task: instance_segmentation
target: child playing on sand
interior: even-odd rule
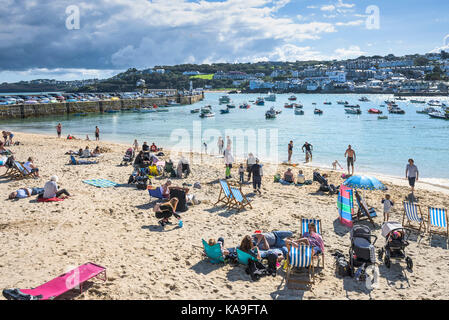
[[[386,222],[389,221],[389,214],[391,210],[391,209],[394,205],[393,201],[390,200],[390,196],[391,195],[387,194],[385,195],[385,199],[382,199],[382,203],[384,204],[384,221],[382,222]]]
[[[343,168],[336,159],[332,164],[333,170],[337,170],[337,165],[341,168],[339,169],[343,169]]]
[[[240,183],[243,184],[244,182],[244,176],[245,170],[242,163],[241,163],[239,167],[239,169]]]

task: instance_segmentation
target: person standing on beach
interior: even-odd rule
[[[97,141],[101,140],[100,139],[99,137],[100,131],[98,127],[99,126],[96,126],[95,133],[96,142]]]
[[[139,149],[139,145],[137,139],[135,139],[133,145],[134,152],[136,155]]]
[[[344,156],[347,157],[347,163],[348,171],[348,175],[353,175],[354,171],[354,163],[356,160],[356,156],[355,152],[352,148],[351,145],[348,145],[348,148],[345,153]],[[349,168],[352,167],[352,172],[351,174]]]
[[[256,163],[251,167],[250,175],[252,175],[253,181],[253,186],[254,192],[258,192],[260,195],[261,193],[260,189],[261,187],[262,178],[263,174],[262,167],[259,163],[259,159],[256,159]]]
[[[307,142],[306,141],[302,148],[303,153],[305,148],[305,153],[306,153],[305,157],[306,159],[306,163],[310,161],[308,160],[312,161],[312,154],[313,146]]]
[[[290,141],[289,145],[288,143],[288,161],[290,164],[291,160],[291,159],[293,151],[293,141]]]
[[[414,160],[413,159],[409,159],[406,167],[406,171],[405,173],[410,185],[412,194],[414,193],[415,182],[418,181],[419,173],[417,166],[414,164]]]
[[[56,129],[58,137],[59,139],[61,136],[62,130],[62,126],[59,122],[58,125],[57,124]]]
[[[224,159],[226,167],[226,179],[231,178],[231,173],[232,165],[234,160],[230,148],[226,148],[226,149],[224,152]]]
[[[230,150],[231,150],[232,142],[232,141],[228,135],[227,137],[227,144],[226,148]]]
[[[219,136],[217,144],[218,148],[218,151],[219,155],[222,155],[223,153],[224,142],[221,136],[220,138]]]

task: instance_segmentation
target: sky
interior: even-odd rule
[[[449,1],[445,0],[217,0],[93,0],[86,1],[71,0],[0,0],[0,82],[11,82],[44,78],[62,80],[105,78],[132,67],[140,69],[150,68],[156,65],[195,64],[223,62],[235,63],[240,62],[350,59],[358,56],[422,54],[444,48],[449,49]]]

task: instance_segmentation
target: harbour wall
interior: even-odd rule
[[[27,104],[5,105],[0,105],[0,120],[25,118],[32,117],[86,113],[101,113],[113,110],[132,109],[136,108],[137,109],[147,106],[158,105],[167,105],[167,98],[143,98],[139,99],[107,100],[97,101],[75,102],[64,102],[40,104]],[[182,105],[193,104],[204,99],[204,94],[199,95],[173,97],[172,99]]]

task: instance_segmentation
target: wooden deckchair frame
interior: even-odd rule
[[[403,203],[403,210],[404,210],[403,214],[403,218],[402,225],[407,228],[417,230],[420,234],[421,230],[422,227],[424,232],[426,228],[425,223],[425,221],[423,217],[421,208],[419,204],[413,203],[410,204],[417,206],[418,216],[421,220],[420,225],[419,223],[419,228],[412,224],[412,221],[408,219],[405,208],[405,203],[409,203],[411,202],[405,201]],[[406,222],[405,220],[406,218],[407,216],[407,220]],[[417,222],[416,223],[418,222],[414,221],[413,222]]]
[[[308,268],[306,268],[308,272],[307,276],[309,277],[309,281],[298,280],[296,279],[291,279],[291,276],[295,273],[293,269],[294,268],[295,268],[292,264],[291,266],[290,253],[291,245],[287,243],[287,252],[288,250],[287,259],[287,268],[285,276],[286,281],[286,285],[288,288],[290,283],[304,284],[309,286],[313,284],[314,284],[315,280],[314,271],[313,260],[314,252],[313,248],[311,248],[312,260],[312,262]]]
[[[15,180],[20,180],[31,177],[34,175],[24,167],[23,164],[17,161],[14,161],[13,166],[13,170],[10,174],[10,177]],[[17,163],[19,163],[23,169],[23,172],[17,165]]]
[[[355,215],[353,215],[353,219],[355,222],[360,221],[369,220],[375,227],[375,224],[372,218],[369,213],[369,208],[368,208],[366,203],[363,198],[357,190],[354,190],[354,196],[355,196],[358,207],[358,209]],[[365,214],[363,214],[362,209],[362,207],[365,212]]]
[[[431,219],[430,210],[431,208],[436,209],[438,209],[430,206],[428,208],[428,221],[427,230],[429,234],[430,235],[435,234],[445,236],[449,241],[449,221],[448,210],[443,208],[438,208],[439,209],[445,210],[446,222],[446,231],[444,231],[440,230],[445,228],[443,227],[439,227],[431,224]],[[441,229],[439,230],[432,230],[432,227],[437,228]]]
[[[230,207],[232,200],[232,195],[233,197],[229,183],[225,180],[220,180],[220,191],[219,196],[217,202],[213,205],[215,206],[219,203],[224,203],[224,206]],[[224,191],[221,182],[223,182],[228,186],[229,194],[230,196],[228,197]],[[222,196],[223,193],[223,198]]]
[[[318,233],[322,236],[323,232],[322,227],[322,223],[321,219],[315,218],[307,218],[302,216],[300,217],[301,221],[301,228],[300,230],[301,238],[303,238],[302,229],[303,231],[303,219],[316,220],[320,225],[320,231],[322,232]],[[319,263],[320,259],[321,256],[322,263],[322,267],[324,270],[324,252],[322,252],[316,256],[314,254],[312,257],[317,260],[317,267],[319,267]]]
[[[233,208],[238,210],[238,212],[244,209],[248,206],[252,209],[252,206],[250,202],[242,191],[241,186],[240,184],[228,184],[229,188],[230,186],[230,191],[232,195],[232,199],[231,199],[229,204],[229,208]],[[237,189],[240,193],[243,199],[243,201],[241,202],[237,200],[235,195],[233,191],[233,189]]]

